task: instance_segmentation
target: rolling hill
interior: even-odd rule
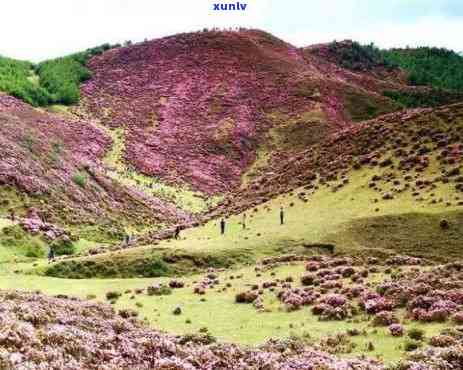
[[[1,330],[9,335],[0,337],[0,367],[15,368],[22,361],[33,368],[52,363],[59,368],[69,358],[74,368],[96,368],[104,360],[114,369],[126,367],[195,368],[231,368],[238,359],[244,368],[266,366],[273,369],[318,365],[330,368],[386,369],[389,364],[405,369],[461,366],[461,330],[454,326],[463,321],[461,266],[463,234],[463,99],[457,72],[453,81],[445,67],[447,62],[457,71],[463,58],[452,52],[438,49],[382,50],[347,40],[298,48],[265,32],[245,29],[237,31],[208,31],[182,34],[134,44],[99,47],[36,65],[0,57],[0,139],[0,289]],[[134,320],[140,314],[149,325],[178,335],[161,334]],[[45,259],[50,246],[58,255],[54,263]],[[221,217],[227,223],[223,236],[218,228]],[[392,363],[412,351],[416,351],[399,365]],[[21,338],[31,345],[27,347],[11,338]],[[11,292],[19,288],[40,293]],[[106,300],[113,308],[91,300]]]

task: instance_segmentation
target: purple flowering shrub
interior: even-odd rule
[[[258,348],[246,348],[231,344],[216,343],[212,340],[194,340],[187,336],[171,336],[148,328],[134,318],[135,313],[131,311],[121,311],[119,316],[110,306],[92,302],[48,297],[38,294],[10,291],[0,291],[0,369],[76,369],[89,370],[106,369],[110,370],[129,369],[203,370],[210,369],[267,369],[284,370],[295,369],[310,370],[321,369],[344,370],[354,369],[361,370],[384,370],[380,363],[370,360],[342,359],[302,344],[272,341]]]

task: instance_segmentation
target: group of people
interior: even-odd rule
[[[224,235],[225,234],[226,224],[226,219],[224,218],[223,217],[220,221],[220,229],[221,235]],[[279,215],[280,221],[280,225],[284,225],[285,219],[285,211],[283,207],[281,207],[280,210]],[[246,213],[243,213],[242,220],[242,222],[241,222],[243,230],[247,229],[246,228],[246,225],[247,217]]]
[[[226,230],[226,218],[222,217],[219,224],[220,226],[220,231],[221,235],[224,235]],[[285,211],[283,207],[281,207],[279,213],[280,225],[284,225],[285,221]],[[180,237],[180,233],[182,229],[182,227],[180,226],[176,226],[173,236],[177,241]],[[247,214],[243,213],[242,217],[242,221],[241,223],[243,230],[245,230],[247,226]]]
[[[53,247],[50,247],[48,255],[48,263],[55,262],[55,253]],[[223,217],[220,221],[220,231],[221,235],[224,235],[226,230],[226,218]],[[280,225],[284,225],[285,221],[285,211],[282,206],[279,213]],[[174,231],[174,237],[177,241],[180,237],[180,233],[183,227],[177,225]],[[244,231],[247,226],[247,214],[243,213],[242,220],[241,224]],[[128,245],[132,242],[132,238],[130,235],[126,235],[124,239],[124,244]],[[14,213],[13,213],[11,218],[14,219]]]

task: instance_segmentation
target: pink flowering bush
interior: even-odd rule
[[[461,325],[463,324],[463,311],[457,311],[452,317],[453,320],[456,324]]]
[[[382,311],[392,311],[393,307],[393,303],[391,301],[372,292],[368,292],[363,294],[361,298],[360,305],[368,314],[375,314]]]
[[[329,295],[322,296],[312,308],[312,313],[315,315],[319,315],[322,320],[342,320],[353,315],[355,310],[353,308],[348,302],[345,296],[338,294],[327,294]]]
[[[100,369],[113,370],[126,369],[149,370],[154,369],[177,370],[190,370],[221,369],[225,370],[264,369],[286,370],[295,369],[309,370],[320,369],[345,370],[353,369],[362,370],[385,370],[381,363],[371,360],[342,359],[307,346],[281,341],[272,341],[258,348],[246,348],[231,344],[216,343],[209,338],[197,339],[191,336],[171,336],[148,328],[134,318],[125,318],[118,316],[110,306],[85,301],[54,298],[36,294],[0,291],[0,369],[61,369],[94,370]],[[19,314],[26,311],[35,313],[33,317]],[[122,317],[133,316],[130,312],[123,312]]]
[[[386,311],[383,311],[376,313],[373,319],[373,324],[376,326],[390,326],[390,325],[398,323],[400,321],[393,314],[392,312]]]
[[[395,323],[397,324],[393,324],[389,325],[388,329],[392,336],[397,336],[395,337],[403,336],[404,332],[404,329],[402,325]]]

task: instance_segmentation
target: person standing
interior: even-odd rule
[[[283,225],[284,223],[285,214],[284,213],[284,209],[282,206],[280,209],[280,225]]]
[[[49,250],[48,257],[48,263],[54,262],[55,256],[54,249],[51,245]]]
[[[221,235],[224,235],[225,233],[225,220],[223,217],[220,222],[220,225]]]

